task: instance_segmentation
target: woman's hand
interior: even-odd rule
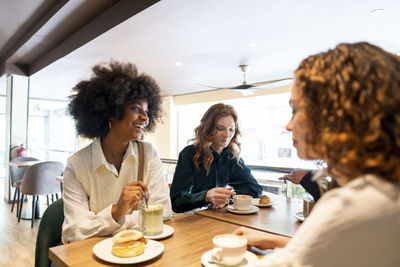
[[[139,202],[139,201],[144,199],[144,195],[147,190],[148,192],[147,184],[144,183],[140,181],[136,181],[138,182],[134,182],[126,184],[123,189],[120,195],[120,197],[117,203],[112,206],[112,216],[116,222],[122,215],[128,214],[126,213]]]
[[[244,237],[248,240],[248,247],[253,246],[263,250],[268,249],[274,249],[278,247],[285,247],[286,245],[290,240],[290,238],[282,236],[259,231],[251,229],[245,227],[241,227],[236,230],[235,230],[233,234],[240,235]]]
[[[208,202],[212,203],[211,206],[212,209],[216,209],[224,207],[228,202],[229,197],[236,194],[233,190],[232,192],[232,187],[226,188],[221,187],[217,187],[212,189],[207,192],[205,197],[205,201]]]
[[[300,183],[305,175],[309,172],[308,170],[298,169],[295,170],[288,174],[284,176],[277,179],[282,180],[286,183],[287,179],[288,180],[295,184],[300,184]]]

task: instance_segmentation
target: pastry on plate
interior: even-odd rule
[[[259,201],[259,205],[267,205],[271,203],[270,198],[268,196],[264,195],[262,195]]]
[[[113,241],[112,250],[112,254],[118,257],[122,257],[124,258],[137,256],[143,254],[145,249],[145,245],[147,241],[141,232],[134,230],[123,230],[115,235],[112,240]]]

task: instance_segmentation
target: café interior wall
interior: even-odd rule
[[[158,153],[160,158],[175,159],[177,158],[178,151],[177,150],[177,118],[176,107],[174,103],[174,97],[170,96],[162,97],[162,104],[163,114],[162,121],[158,123],[156,128],[154,132],[145,134],[143,139],[144,141],[152,143]]]

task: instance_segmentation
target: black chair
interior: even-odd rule
[[[60,176],[64,169],[64,165],[62,162],[54,161],[47,161],[45,162],[41,162],[33,165],[28,168],[24,175],[20,187],[21,195],[20,208],[18,214],[18,222],[20,221],[23,204],[23,200],[25,195],[32,195],[32,218],[31,227],[33,227],[34,218],[38,218],[37,214],[39,210],[38,200],[40,195],[46,195],[53,194],[61,192],[59,183],[56,179],[57,176]]]
[[[27,168],[10,165],[9,167],[10,175],[10,182],[11,186],[15,188],[13,200],[12,205],[11,212],[13,212],[16,199],[17,196],[17,202],[17,209],[16,216],[18,217],[19,204],[20,200],[20,185],[24,174]],[[10,163],[11,162],[15,162],[32,161],[39,161],[39,159],[32,157],[18,157],[11,159]]]
[[[48,255],[49,249],[51,247],[59,245],[61,241],[62,227],[64,219],[63,202],[62,198],[52,203],[48,208],[47,208],[42,217],[39,227],[36,241],[35,258],[35,267],[46,267],[51,266],[51,262]]]

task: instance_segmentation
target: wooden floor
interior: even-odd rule
[[[35,220],[34,227],[31,229],[31,221],[21,219],[19,224],[16,215],[16,206],[13,211],[15,212],[11,213],[11,204],[7,204],[4,200],[4,179],[0,179],[0,255],[0,266],[12,267],[14,266],[19,267],[30,266],[34,266],[35,245],[38,227],[40,220]],[[41,214],[47,206],[45,199],[40,199],[41,207]],[[31,209],[31,198],[29,202],[25,202],[23,206],[23,211],[26,209]]]

